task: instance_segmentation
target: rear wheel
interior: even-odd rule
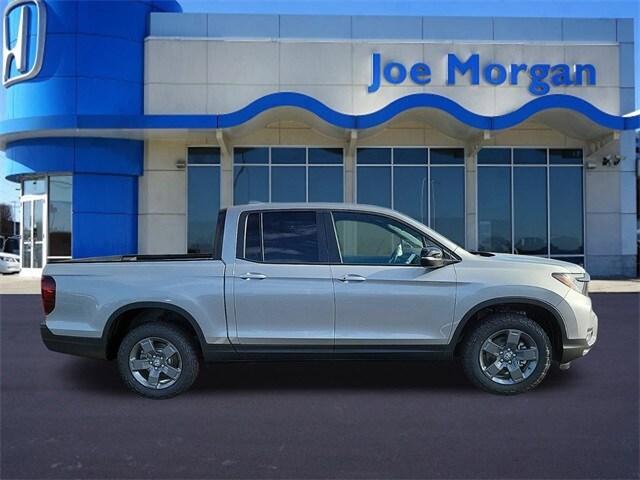
[[[484,318],[479,326],[470,333],[463,344],[462,359],[465,373],[475,385],[489,392],[508,395],[522,393],[536,387],[546,377],[551,361],[551,343],[544,329],[538,324],[524,315],[515,313],[504,312],[490,315]]]
[[[158,322],[152,322],[143,324],[127,333],[123,339],[118,350],[117,361],[120,374],[125,384],[133,391],[149,398],[158,399],[170,398],[187,390],[193,383],[198,375],[199,367],[199,359],[191,338],[186,333],[172,325]]]

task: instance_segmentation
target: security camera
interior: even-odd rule
[[[607,154],[609,155],[604,156],[602,160],[602,165],[605,166],[609,166],[612,164],[612,160],[613,156],[611,154]]]
[[[613,161],[613,165],[616,166],[625,158],[617,153],[614,157]]]

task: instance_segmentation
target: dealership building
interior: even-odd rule
[[[468,249],[553,257],[584,265],[595,276],[637,276],[637,177],[635,129],[640,128],[634,93],[634,27],[632,19],[249,15],[181,13],[178,3],[149,1],[77,2],[45,0],[14,0],[4,13],[3,69],[6,103],[0,130],[0,147],[6,154],[4,177],[21,184],[21,252],[24,268],[37,272],[50,259],[118,254],[211,253],[218,209],[250,202],[353,202],[387,206],[416,218]]]

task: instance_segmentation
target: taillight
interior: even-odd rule
[[[55,307],[56,291],[56,285],[55,281],[53,277],[47,276],[42,276],[41,281],[41,293],[43,306],[45,314],[49,314],[53,311]]]

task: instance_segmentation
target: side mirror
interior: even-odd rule
[[[421,265],[428,268],[433,268],[445,266],[446,262],[444,258],[443,251],[438,247],[430,246],[432,247],[426,247],[421,250],[420,261],[421,259]]]

